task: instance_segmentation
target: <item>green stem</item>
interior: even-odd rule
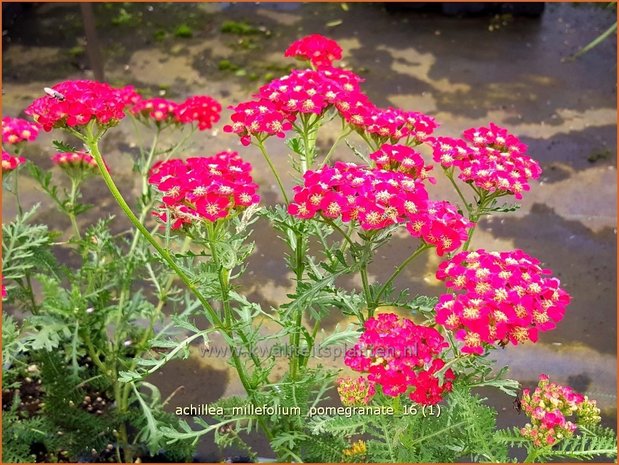
[[[469,220],[474,223],[474,226],[469,229],[467,241],[463,244],[462,250],[464,251],[468,250],[473,237],[474,232],[477,228],[477,224],[483,213],[488,203],[492,201],[494,197],[491,195],[487,198],[485,191],[482,191],[476,209],[473,211],[469,210]]]
[[[416,258],[424,251],[430,247],[429,245],[425,243],[420,244],[416,250],[407,258],[400,264],[380,289],[376,295],[374,304],[378,306],[380,299],[383,295],[388,287],[397,277],[404,269],[408,264]]]
[[[161,246],[150,233],[139,221],[127,203],[114,182],[106,168],[101,154],[98,147],[98,142],[103,133],[94,137],[91,132],[85,141],[92,155],[95,159],[105,183],[120,207],[135,227],[147,240],[152,245],[162,258],[168,265],[179,277],[187,287],[196,297],[204,308],[210,321],[213,326],[222,328],[230,336],[226,330],[215,310],[195,286],[190,279],[180,268],[174,261],[167,251],[161,247]],[[233,363],[239,375],[239,378],[244,388],[250,397],[255,400],[254,389],[247,379],[242,364],[238,355],[234,350],[231,350]],[[258,417],[258,421],[269,439],[272,438],[271,432],[261,417]]]
[[[19,172],[14,172],[13,175],[14,182],[13,183],[14,193],[16,200],[18,215],[21,216],[23,215],[23,210],[20,199],[19,192],[19,181],[18,183],[19,176]]]
[[[167,250],[163,248],[143,225],[135,215],[118,189],[106,168],[101,154],[98,147],[98,138],[89,138],[85,141],[91,153],[97,162],[102,176],[105,183],[120,207],[134,226],[148,241],[172,270],[176,273],[186,286],[193,293],[203,306],[209,317],[212,324],[221,326],[221,321],[212,306],[198,290],[191,280],[179,266],[174,261]]]
[[[360,276],[361,276],[364,295],[368,311],[368,318],[372,318],[374,313],[375,308],[372,303],[372,299],[367,270],[367,265],[365,262],[360,265]]]
[[[340,135],[339,135],[330,149],[325,156],[324,160],[323,158],[322,166],[326,166],[339,143],[352,132],[352,128],[347,131],[343,130]]]
[[[71,178],[71,189],[69,198],[70,204],[70,210],[66,211],[70,219],[75,235],[78,240],[81,240],[81,236],[78,224],[77,223],[77,218],[75,214],[75,208],[79,191],[79,185],[81,184],[81,180],[73,176]]]
[[[535,448],[532,448],[528,453],[528,454],[524,460],[523,459],[523,463],[534,463],[536,458],[537,458],[538,452]]]
[[[293,384],[296,379],[298,370],[300,363],[299,359],[301,330],[303,314],[303,308],[298,308],[295,317],[295,322],[294,331],[291,336],[291,345],[293,351],[290,362],[290,374]],[[295,253],[296,257],[295,264],[295,268],[297,287],[302,282],[304,270],[304,252],[303,235],[298,233],[296,235],[296,248]]]
[[[471,210],[469,204],[466,199],[453,177],[453,168],[449,169],[444,169],[447,178],[448,178],[458,194],[463,203],[466,210],[469,215],[471,214]]]
[[[582,48],[570,57],[569,56],[569,60],[573,60],[581,56],[589,51],[598,45],[602,42],[612,34],[617,31],[617,21],[607,29],[607,30],[592,41],[588,44]]]
[[[284,187],[281,179],[277,170],[273,164],[271,159],[267,152],[262,140],[258,139],[255,144],[260,150],[262,154],[270,168],[275,178],[286,204],[289,204],[289,200]]]
[[[26,273],[25,276],[27,284],[27,290],[32,306],[31,312],[35,315],[39,314],[39,309],[35,298],[33,289],[31,281],[31,277],[29,273]]]

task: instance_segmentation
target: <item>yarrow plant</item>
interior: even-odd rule
[[[357,372],[369,373],[368,380],[381,386],[382,392],[388,396],[395,397],[408,392],[411,400],[419,404],[429,405],[441,402],[443,393],[450,391],[455,377],[451,368],[444,371],[442,384],[435,375],[444,368],[445,362],[439,357],[448,344],[440,333],[433,328],[417,325],[407,318],[400,320],[396,314],[384,313],[365,321],[365,330],[354,347],[346,355],[344,363]]]
[[[296,40],[284,53],[308,65],[262,85],[249,100],[233,105],[223,131],[237,135],[243,150],[196,154],[187,143],[196,132],[211,129],[219,121],[222,105],[208,95],[189,96],[183,101],[144,97],[133,87],[82,80],[61,82],[49,88],[24,111],[45,131],[64,131],[72,140],[55,142],[54,171],[44,170],[3,149],[3,174],[27,164],[29,173],[71,223],[69,230],[52,234],[46,225],[33,224],[36,210],[23,212],[17,194],[17,172],[6,177],[5,187],[16,194],[18,216],[3,228],[3,297],[31,316],[23,322],[3,320],[3,370],[12,404],[3,429],[10,432],[4,447],[16,461],[33,460],[33,450],[44,450],[43,461],[110,460],[132,462],[160,457],[189,462],[196,443],[211,432],[220,448],[242,447],[254,461],[259,455],[250,445],[263,436],[278,462],[395,462],[512,461],[512,447],[525,447],[528,461],[616,457],[616,433],[598,426],[600,411],[593,401],[542,376],[535,392],[524,390],[519,402],[531,423],[503,430],[497,427],[498,412],[479,395],[478,388],[493,388],[506,398],[518,396],[519,382],[506,377],[507,367],[495,367],[490,353],[511,344],[533,343],[569,315],[570,296],[550,270],[523,251],[470,250],[474,233],[482,217],[514,211],[518,206],[499,203],[501,198],[521,199],[542,171],[519,138],[495,124],[464,130],[460,138],[437,134],[439,121],[418,111],[377,107],[363,90],[363,78],[336,64],[344,51],[334,40],[315,34]],[[212,344],[224,343],[245,395],[218,399],[207,417],[194,417],[193,424],[164,411],[160,393],[147,379],[176,357],[190,355],[198,340],[208,354]],[[269,222],[285,248],[285,260],[293,280],[284,298],[268,307],[253,300],[237,280],[250,266],[254,245],[250,238],[256,221]],[[118,185],[100,145],[126,119],[134,123],[137,144],[130,154],[137,186]],[[113,216],[88,225],[81,191],[93,188],[83,180],[96,173],[131,224],[132,230],[112,233]],[[445,289],[440,297],[412,296],[408,289],[396,291],[397,280],[410,264],[425,255]],[[244,155],[251,145],[257,148],[274,178],[283,204],[265,205]],[[397,233],[412,250],[388,276],[370,272],[374,259]],[[5,118],[5,144],[21,146],[32,141],[39,127]],[[40,402],[26,412],[19,400],[34,372],[41,385]],[[443,175],[459,199],[454,203],[431,195],[430,185]],[[285,139],[290,164],[273,159],[265,143],[272,138]],[[64,247],[82,263],[77,269],[57,264],[52,247]],[[320,353],[336,349],[343,357],[336,366],[324,366]],[[355,162],[334,159],[342,141],[350,146]],[[331,146],[320,144],[325,126],[340,128]],[[344,318],[347,327],[327,325],[333,314]],[[159,137],[164,133],[178,142],[166,147]],[[289,191],[283,177],[291,173],[296,185]],[[265,342],[274,349],[266,354],[254,349]],[[270,407],[267,416],[247,407]],[[143,141],[144,130],[153,135],[150,146]],[[55,176],[61,169],[65,178],[57,185]]]
[[[531,421],[521,430],[521,434],[532,441],[534,446],[539,447],[551,446],[562,439],[572,437],[579,426],[583,428],[594,427],[600,422],[600,410],[596,406],[596,402],[589,400],[587,396],[575,392],[572,388],[552,383],[547,375],[541,374],[539,378],[539,384],[533,393],[527,389],[523,390],[521,402],[522,409]],[[573,421],[567,420],[572,417]]]

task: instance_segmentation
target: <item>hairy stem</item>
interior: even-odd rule
[[[286,204],[289,204],[289,200],[279,174],[266,150],[262,140],[257,139],[257,143],[255,143],[260,150],[262,154],[270,168],[275,178]]]
[[[397,277],[406,267],[406,266],[416,258],[424,251],[430,247],[429,245],[425,243],[420,244],[416,250],[407,258],[400,264],[380,289],[377,294],[374,302],[375,308],[379,305],[380,299],[383,295],[387,289]]]

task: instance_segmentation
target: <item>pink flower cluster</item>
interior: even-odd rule
[[[229,107],[234,111],[231,117],[232,124],[223,126],[224,132],[231,132],[240,136],[241,143],[245,146],[250,145],[252,135],[260,139],[274,135],[281,138],[285,137],[285,132],[293,128],[291,122],[293,120],[290,116],[280,112],[274,104],[267,100],[259,100],[257,101],[244,102],[236,106]]]
[[[4,174],[10,172],[14,170],[19,166],[25,163],[26,159],[22,157],[11,156],[8,152],[2,151],[2,173]]]
[[[409,220],[406,225],[408,231],[414,237],[422,238],[427,243],[436,247],[436,252],[438,256],[442,256],[459,248],[468,239],[468,232],[474,225],[459,213],[455,206],[446,201],[430,201],[427,206],[427,210],[410,215]]]
[[[374,106],[370,101],[364,105],[359,105],[364,99],[360,98],[354,101],[354,105],[348,105],[355,110],[342,112],[342,118],[360,133],[373,140],[378,145],[388,142],[395,143],[401,142],[419,144],[429,137],[439,125],[433,117],[418,112],[406,111],[395,108],[389,108],[385,109]],[[343,102],[338,106],[342,107],[347,102]]]
[[[425,240],[429,245],[434,245],[439,256],[457,249],[467,238],[467,230],[473,225],[459,214],[453,206],[447,202],[433,202],[428,200],[428,194],[422,181],[402,172],[373,169],[351,163],[338,162],[332,167],[325,167],[315,171],[310,170],[305,173],[303,186],[294,186],[295,195],[288,208],[289,213],[301,219],[310,219],[318,215],[328,219],[340,218],[344,222],[355,221],[365,230],[376,230],[403,222],[412,236]],[[419,175],[423,176],[426,168],[419,168]]]
[[[311,65],[317,68],[326,67],[330,67],[333,62],[342,58],[342,49],[337,42],[321,35],[317,34],[311,34],[300,39],[292,43],[285,52],[285,57],[294,57],[298,59],[309,61]]]
[[[55,154],[52,158],[53,163],[64,169],[70,170],[89,171],[97,169],[97,162],[91,155],[83,151],[76,152],[60,152]]]
[[[532,394],[529,389],[524,389],[521,401],[522,408],[526,415],[530,417],[531,422],[521,429],[521,434],[526,438],[530,439],[537,448],[555,444],[562,439],[572,436],[578,425],[587,426],[592,426],[600,422],[600,411],[594,400],[589,400],[587,396],[577,393],[570,387],[550,382],[547,375],[541,374],[539,378],[538,386]],[[567,419],[576,416],[575,423]]]
[[[151,119],[156,122],[175,123],[175,111],[177,110],[178,104],[170,100],[163,98],[150,98],[148,99],[139,99],[134,106],[130,108],[130,112],[137,117],[141,117],[145,120]]]
[[[130,109],[131,113],[141,118],[146,122],[153,120],[158,123],[175,124],[186,124],[197,123],[198,129],[203,130],[210,129],[214,123],[219,120],[221,111],[221,105],[214,99],[208,96],[192,96],[180,104],[168,99],[162,98],[138,99]]]
[[[243,160],[236,152],[222,152],[210,157],[195,157],[184,160],[174,159],[156,164],[151,171],[149,182],[157,187],[163,194],[163,203],[155,214],[163,221],[167,221],[167,210],[172,214],[172,228],[177,229],[185,225],[205,220],[213,222],[229,216],[233,211],[243,209],[258,202],[257,187],[251,176],[251,165]]]
[[[448,345],[438,331],[433,328],[417,325],[411,320],[404,318],[400,319],[395,313],[385,313],[366,320],[365,330],[354,348],[348,351],[345,357],[345,364],[357,372],[368,373],[368,381],[381,385],[383,394],[394,397],[407,393],[412,401],[419,404],[430,405],[440,402],[444,393],[451,390],[455,375],[451,369],[444,370],[441,383],[439,373],[446,364],[439,356]]]
[[[38,125],[23,119],[18,118],[14,118],[7,116],[2,119],[2,142],[5,144],[16,144],[28,141],[33,141],[37,138],[39,131]]]
[[[383,170],[399,172],[414,178],[425,179],[429,179],[431,183],[434,179],[429,177],[428,173],[432,168],[432,166],[426,166],[421,154],[412,148],[404,145],[395,145],[383,144],[380,149],[370,154],[370,158],[375,161],[377,168]]]
[[[222,108],[220,103],[211,97],[203,95],[189,97],[177,107],[175,114],[179,123],[186,124],[197,123],[198,129],[202,131],[212,128],[213,124],[219,121]]]
[[[352,163],[338,162],[332,167],[325,167],[316,171],[307,171],[304,175],[304,186],[295,186],[294,200],[289,206],[289,213],[302,219],[309,219],[318,214],[330,219],[341,218],[345,223],[355,219],[364,230],[380,229],[404,221],[407,217],[420,211],[425,211],[428,199],[427,191],[421,181],[396,172],[372,169]]]
[[[463,131],[464,140],[445,137],[439,137],[428,139],[428,143],[432,146],[434,159],[445,168],[456,167],[460,170],[459,178],[466,182],[470,182],[482,190],[507,194],[513,194],[517,199],[521,199],[523,191],[527,191],[531,188],[528,183],[530,179],[537,179],[541,174],[541,168],[539,164],[527,155],[527,146],[505,129],[490,123],[488,127],[474,128]]]
[[[114,125],[125,116],[124,111],[127,104],[127,95],[124,89],[113,88],[109,84],[95,81],[83,80],[63,81],[54,86],[46,96],[36,99],[24,112],[30,116],[48,132],[55,128],[67,126],[71,127],[84,126],[92,120],[96,120],[98,124],[106,126]]]
[[[180,104],[163,98],[142,99],[132,86],[126,86],[122,88],[115,88],[106,83],[85,80],[63,81],[47,91],[47,95],[34,101],[24,112],[29,115],[47,131],[64,126],[75,127],[84,126],[94,119],[99,124],[105,126],[114,125],[125,116],[125,109],[147,121],[151,119],[157,122],[167,122],[181,124],[196,123],[200,130],[209,129],[220,117],[221,105],[210,96],[192,96]]]
[[[464,343],[462,351],[466,353],[480,354],[484,353],[484,344],[506,344],[511,341],[515,345],[529,340],[537,342],[538,332],[552,330],[562,318],[571,297],[559,285],[559,279],[548,277],[551,271],[539,267],[539,261],[518,250],[503,252],[489,252],[481,249],[473,252],[462,251],[440,265],[435,277],[445,282],[447,286],[455,291],[462,290],[461,294],[443,294],[436,307],[436,322],[455,333],[456,338]]]
[[[290,74],[274,80],[262,87],[255,96],[255,100],[233,107],[232,124],[225,127],[224,131],[239,134],[244,145],[248,145],[252,135],[260,137],[272,135],[284,136],[284,132],[292,128],[292,124],[298,115],[323,115],[327,110],[334,108],[347,124],[365,137],[374,140],[377,146],[386,142],[396,143],[401,140],[411,143],[419,143],[427,138],[438,125],[432,117],[416,112],[408,112],[393,108],[382,109],[375,106],[361,90],[360,85],[363,79],[351,71],[332,67],[331,60],[323,60],[319,58],[321,65],[314,64],[316,69],[293,70]],[[315,53],[322,58],[322,51],[332,47],[325,45],[333,42],[339,51],[337,56],[341,58],[341,50],[335,42],[321,36],[310,36],[294,43],[287,51],[287,55],[307,58]],[[311,44],[316,45],[317,50],[312,48]],[[275,123],[276,129],[270,128]]]
[[[317,71],[311,70],[294,70],[288,75],[272,81],[259,89],[254,100],[230,107],[233,111],[231,118],[233,124],[224,126],[224,131],[239,134],[243,145],[249,145],[252,135],[261,138],[273,135],[284,137],[286,131],[291,130],[298,114],[310,114],[321,115],[331,106],[353,93],[358,92],[358,86],[362,79],[349,71],[333,68],[325,68]]]
[[[375,384],[362,376],[356,379],[347,376],[337,379],[337,390],[341,401],[344,406],[358,406],[367,405],[375,395]]]

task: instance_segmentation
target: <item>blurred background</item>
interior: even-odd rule
[[[539,343],[497,351],[497,359],[511,366],[511,376],[526,385],[534,383],[539,373],[548,373],[554,381],[567,383],[597,399],[610,426],[616,419],[616,143],[616,33],[574,60],[572,55],[616,24],[616,9],[603,3],[456,4],[314,3],[95,3],[85,7],[77,3],[3,3],[2,115],[23,116],[22,110],[47,87],[66,79],[103,79],[114,85],[133,84],[142,94],[181,100],[192,94],[210,94],[226,107],[247,99],[264,81],[286,74],[294,63],[282,55],[289,43],[305,34],[320,33],[338,41],[344,50],[344,64],[366,78],[363,88],[378,106],[396,106],[433,115],[441,124],[438,135],[457,136],[462,130],[494,121],[522,138],[545,171],[516,213],[483,221],[472,246],[494,250],[521,248],[554,270],[573,299],[558,329],[543,334]],[[171,363],[153,378],[165,397],[176,391],[169,407],[203,403],[242,391],[225,359],[203,358],[197,348],[190,359]],[[254,237],[258,245],[241,284],[245,294],[266,306],[283,302],[293,283],[284,266],[283,251],[268,224],[259,222]],[[209,155],[231,147],[254,164],[254,175],[266,204],[280,201],[272,178],[255,148],[241,146],[237,138],[221,131],[230,114],[226,109],[214,131],[199,134],[185,155]],[[113,174],[129,197],[136,194],[129,155],[137,150],[130,124],[123,124],[107,136],[103,147]],[[433,277],[439,259],[429,256],[408,269],[395,283],[401,288],[410,287],[414,293],[440,294],[443,289]],[[371,278],[385,277],[416,245],[406,233],[396,237],[370,267]],[[88,222],[118,210],[102,182],[96,178],[84,190],[85,201],[98,205],[82,220]],[[24,154],[39,165],[51,169],[52,135],[42,135]],[[525,419],[514,411],[511,398],[494,396],[502,424],[523,424]],[[49,203],[40,210],[38,219],[63,232],[71,228]],[[26,176],[20,183],[25,208],[46,199]],[[269,152],[284,165],[288,153],[282,141],[269,141]],[[220,458],[207,438],[199,449],[204,460]],[[327,126],[321,134],[323,147],[330,146],[338,131]],[[457,200],[440,181],[431,195]],[[8,195],[2,206],[4,218],[11,218],[16,210]],[[352,160],[351,152],[343,144],[334,158]],[[324,329],[332,331],[342,318],[334,313]],[[118,232],[128,229],[123,217],[117,217],[113,223]],[[326,365],[341,365],[341,360],[323,360]],[[354,279],[343,285],[358,286]]]

